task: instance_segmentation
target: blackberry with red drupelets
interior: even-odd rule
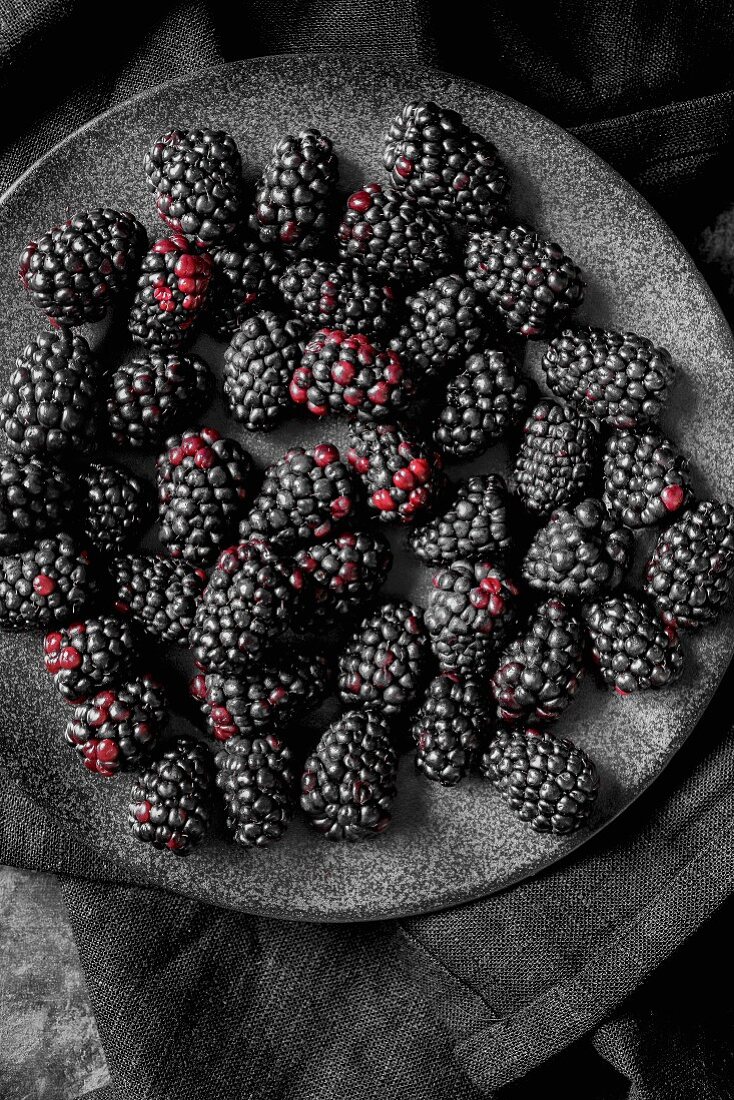
[[[314,415],[343,414],[362,420],[376,420],[391,417],[406,407],[413,392],[412,380],[395,350],[385,350],[363,334],[350,335],[342,330],[322,329],[313,335],[307,344],[299,364],[293,373],[289,394],[296,404],[303,405]]]
[[[136,639],[130,625],[117,616],[101,615],[97,617],[78,621],[51,631],[45,637],[43,647],[44,666],[53,679],[55,686],[65,700],[75,704],[86,700],[100,689],[120,680],[128,671],[136,654]]]
[[[499,474],[471,477],[460,483],[448,509],[422,526],[412,530],[409,539],[409,547],[425,564],[446,565],[458,559],[473,561],[488,558],[492,560],[504,560],[512,544],[508,514],[509,496],[504,480]]]
[[[416,769],[427,778],[447,786],[454,786],[470,771],[485,740],[489,725],[489,716],[486,696],[476,681],[445,672],[431,680],[423,702],[412,722],[411,731],[416,747]]]
[[[185,356],[170,352],[144,352],[140,350],[113,373],[107,404],[107,419],[112,442],[120,446],[138,449],[159,446],[182,419],[190,418],[203,410],[209,402],[213,388],[213,376],[205,362],[196,355],[190,354]]]
[[[690,482],[688,460],[656,429],[651,427],[643,431],[620,430],[612,432],[606,442],[604,462],[604,502],[609,511],[616,516],[627,526],[633,529],[655,525],[674,515],[686,504],[690,494]]]
[[[288,253],[308,255],[318,251],[329,229],[331,209],[338,179],[338,163],[331,140],[314,127],[293,135],[287,135],[277,141],[255,190],[255,208],[249,219],[250,228],[265,246],[279,246]]]
[[[350,426],[347,460],[362,482],[367,494],[367,504],[372,516],[386,523],[413,523],[431,514],[444,490],[446,482],[441,455],[430,444],[426,444],[416,436],[412,428],[391,424],[379,424],[357,421]]]
[[[87,770],[107,778],[139,764],[153,749],[167,720],[166,698],[162,686],[150,675],[146,674],[107,688],[76,707],[65,729],[65,740],[78,754],[83,765]]]
[[[21,630],[44,629],[79,615],[96,594],[97,587],[87,552],[79,549],[73,538],[67,534],[62,533],[37,540],[28,550],[0,558],[0,630]]]
[[[364,605],[381,588],[387,577],[393,561],[390,545],[378,528],[344,531],[327,540],[304,547],[296,555],[295,562],[303,578],[305,588],[304,599],[311,606],[312,614],[329,619],[348,614]]]
[[[161,744],[144,771],[132,784],[128,814],[128,824],[134,838],[141,842],[151,844],[155,849],[172,851],[175,855],[184,856],[204,840],[209,828],[212,797],[212,770],[210,754],[206,748],[189,735],[182,735]]]
[[[421,610],[409,602],[393,600],[382,603],[376,610],[365,617],[347,642],[340,655],[338,686],[341,699],[346,706],[370,707],[388,719],[402,713],[415,702],[425,679],[430,656],[430,648]]]
[[[212,259],[208,252],[196,250],[182,234],[175,234],[155,242],[143,260],[128,324],[133,340],[153,351],[180,352],[194,339],[206,310],[212,270]]]

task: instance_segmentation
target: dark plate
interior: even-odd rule
[[[253,177],[279,134],[315,124],[335,138],[347,187],[381,175],[381,141],[389,118],[409,99],[427,96],[461,110],[476,128],[494,138],[512,172],[515,209],[562,241],[588,274],[589,288],[582,318],[596,323],[633,329],[669,347],[680,374],[664,423],[693,457],[698,493],[728,495],[734,472],[730,425],[734,420],[731,335],[707,287],[679,243],[641,197],[583,145],[529,109],[498,94],[438,72],[386,66],[351,58],[279,57],[239,63],[155,90],[120,107],[73,135],[29,171],[4,198],[0,210],[0,298],[6,306],[2,337],[4,372],[10,371],[16,353],[42,324],[20,288],[15,268],[23,243],[76,209],[105,204],[135,211],[152,231],[161,232],[143,181],[142,156],[153,137],[172,126],[212,122],[233,132]],[[124,822],[129,779],[105,782],[90,776],[72,759],[60,736],[68,713],[42,669],[38,637],[0,636],[0,689],[3,698],[0,761],[61,828],[148,881],[246,911],[290,918],[336,921],[375,919],[428,911],[490,893],[536,873],[580,845],[628,806],[658,775],[694,728],[733,653],[734,622],[686,639],[687,670],[676,688],[625,700],[597,688],[588,677],[579,700],[557,728],[591,752],[602,773],[602,793],[589,829],[566,841],[537,836],[507,812],[492,788],[474,779],[451,791],[415,778],[405,759],[393,829],[374,843],[352,846],[331,845],[295,822],[283,844],[259,853],[214,839],[185,861],[152,853],[129,838]],[[245,439],[262,463],[278,455],[297,438],[325,436],[322,425],[292,425],[263,441]],[[409,577],[402,566],[390,583],[421,600],[427,578],[413,569]],[[503,469],[504,457],[497,448],[474,466],[481,470]],[[222,350],[202,341],[204,353],[218,369]],[[527,366],[536,374],[541,348],[532,347]],[[230,421],[229,434],[243,435]]]

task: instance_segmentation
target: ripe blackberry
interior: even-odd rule
[[[0,457],[0,553],[17,549],[50,530],[65,526],[70,514],[76,507],[74,488],[69,474],[51,460],[37,455],[8,454]]]
[[[356,501],[355,486],[337,448],[333,444],[323,443],[310,450],[294,447],[265,471],[263,482],[249,513],[240,523],[240,538],[264,537],[283,548],[292,548],[301,543],[326,539],[332,535],[338,525],[353,513]]]
[[[81,476],[83,529],[86,542],[105,556],[117,553],[143,530],[147,523],[152,504],[148,483],[139,480],[122,467],[112,464],[91,464]]]
[[[539,833],[570,834],[586,821],[591,813],[598,794],[599,780],[595,765],[585,752],[566,739],[556,737],[545,731],[529,729],[501,730],[493,740],[480,765],[482,772],[495,786],[512,811]]]
[[[658,430],[650,429],[642,433],[625,430],[611,433],[606,443],[604,465],[604,502],[609,511],[631,529],[655,525],[680,510],[690,495],[689,469],[687,460]]]
[[[295,404],[305,404],[309,412],[321,417],[330,413],[344,413],[363,420],[384,419],[405,407],[412,392],[411,381],[397,353],[392,350],[383,350],[369,338],[361,334],[350,335],[339,329],[321,329],[312,336],[305,348],[300,364],[294,372],[290,385],[290,395]]]
[[[584,610],[584,618],[591,639],[592,657],[604,682],[622,696],[637,691],[663,687],[676,681],[682,673],[683,653],[675,627],[672,623],[664,624],[658,617],[652,605],[642,598],[628,593],[623,593],[618,596],[610,596],[587,605]]]
[[[207,566],[212,562],[223,545],[230,541],[247,495],[247,486],[252,466],[250,457],[236,441],[223,438],[213,428],[189,429],[181,435],[169,438],[166,443],[167,450],[159,457],[156,463],[161,541],[173,558],[181,557],[192,565]]]
[[[424,680],[430,652],[421,609],[405,601],[388,601],[364,618],[342,651],[339,660],[339,690],[342,701],[348,706],[371,707],[385,717],[393,717],[403,712],[414,703]]]
[[[212,275],[209,291],[209,307],[205,320],[207,329],[215,338],[228,339],[245,321],[256,313],[271,307],[276,297],[275,289],[283,268],[283,259],[277,250],[265,248],[258,242],[242,239],[211,250],[212,264]]]
[[[205,572],[182,561],[154,555],[127,555],[112,560],[107,566],[112,580],[114,607],[118,613],[129,616],[150,636],[162,642],[186,646],[198,603],[202,596],[207,580]]]
[[[492,228],[504,214],[509,186],[504,167],[493,144],[470,130],[458,113],[440,107],[429,101],[415,101],[406,105],[391,123],[385,144],[384,164],[395,186],[422,200],[432,200],[448,220],[467,224],[472,228]]]
[[[558,719],[575,697],[583,674],[583,630],[580,622],[561,599],[551,598],[539,606],[532,616],[525,631],[504,650],[491,682],[499,717],[510,723],[552,721]]]
[[[68,329],[41,333],[28,344],[18,358],[0,403],[0,423],[7,437],[10,448],[25,455],[41,452],[57,455],[89,450],[94,441],[97,429],[97,367],[86,340]]]
[[[427,281],[451,265],[451,244],[447,229],[435,207],[422,205],[415,199],[391,187],[383,188],[377,183],[368,183],[348,198],[345,212],[338,231],[340,255],[346,259],[358,259],[365,268],[384,278],[408,285]]]
[[[263,848],[282,839],[293,812],[295,797],[290,751],[275,734],[257,737],[236,736],[227,741],[215,757],[217,786],[221,789],[224,801],[226,825],[233,835],[235,842],[245,847]]]
[[[262,312],[246,320],[232,338],[224,356],[224,394],[231,416],[252,431],[269,431],[276,427],[288,412],[290,405],[288,389],[291,376],[300,358],[306,334],[303,324],[298,319],[285,319],[274,312]]]
[[[365,333],[379,337],[392,326],[398,312],[398,304],[393,287],[383,279],[372,275],[355,262],[335,262],[305,257],[286,268],[278,284],[281,293],[289,308],[310,328],[335,328],[351,334]]]
[[[520,592],[502,569],[487,562],[472,563],[460,560],[440,570],[434,577],[425,622],[441,670],[467,676],[482,676],[487,671],[491,652],[503,645],[515,618],[515,601]]]
[[[307,758],[301,780],[301,806],[313,828],[331,840],[358,841],[384,832],[391,820],[391,804],[396,794],[397,756],[389,738],[386,723],[376,714],[368,709],[347,711],[324,732],[313,753]]]
[[[147,674],[99,692],[90,700],[77,706],[65,730],[65,741],[76,750],[85,768],[106,778],[112,777],[120,770],[135,766],[153,749],[167,718],[165,695],[161,686],[152,676]]]
[[[144,164],[149,190],[155,194],[156,208],[161,219],[175,232],[183,235],[204,249],[235,232],[242,215],[243,191],[241,158],[234,139],[224,131],[208,129],[170,131],[155,141],[146,155]]]
[[[150,350],[173,352],[181,351],[195,336],[207,306],[212,267],[211,256],[206,252],[197,252],[181,234],[174,234],[155,243],[143,259],[135,296],[129,319],[129,329],[134,340],[143,344]]]
[[[416,745],[416,768],[427,778],[447,786],[454,786],[469,772],[484,741],[489,719],[486,701],[477,683],[470,679],[463,679],[452,673],[442,673],[431,681],[424,700],[411,725],[411,733]]]
[[[136,639],[128,624],[114,616],[102,615],[97,617],[71,623],[68,627],[61,627],[50,632],[45,636],[43,648],[45,670],[53,677],[55,686],[65,700],[75,704],[86,700],[100,689],[120,680],[132,663],[136,652]]]
[[[159,446],[182,419],[193,417],[203,410],[209,402],[213,387],[213,377],[206,363],[195,355],[181,356],[175,353],[160,352],[140,352],[116,370],[112,376],[111,391],[107,401],[107,416],[112,442],[120,446],[138,449]]]
[[[79,551],[73,539],[66,533],[38,540],[29,550],[0,559],[0,630],[44,629],[78,615],[97,590],[89,566],[87,552]]]
[[[261,539],[254,539],[224,551],[219,558],[197,608],[189,642],[198,666],[207,672],[229,673],[262,661],[264,652],[278,642],[297,615],[303,578],[300,570],[281,557],[272,545]]]
[[[224,742],[241,737],[263,737],[283,728],[319,702],[326,692],[329,670],[325,657],[296,653],[289,657],[287,666],[285,652],[279,652],[275,663],[262,668],[240,670],[235,674],[212,673],[196,676],[192,682],[191,693],[199,702],[206,718],[208,731],[215,740]]]
[[[152,844],[155,849],[171,851],[180,856],[185,855],[203,840],[209,828],[212,780],[210,755],[207,749],[189,736],[184,735],[163,743],[158,749],[145,771],[132,785],[128,815],[128,823],[133,836],[139,841]]]
[[[587,492],[593,477],[597,435],[593,422],[581,418],[568,408],[543,400],[534,407],[524,425],[524,437],[516,457],[514,478],[515,488],[527,511],[539,517],[547,516],[559,506],[572,504]]]
[[[512,544],[508,523],[508,493],[504,480],[498,474],[470,477],[459,484],[451,504],[447,510],[410,534],[409,543],[411,549],[425,564],[438,565],[449,564],[458,559],[473,561],[483,559],[504,560]]]
[[[633,333],[623,333],[595,328],[579,327],[564,330],[548,347],[542,360],[547,383],[552,392],[571,403],[581,413],[621,429],[630,428],[657,419],[674,379],[674,366],[668,351]]]
[[[483,300],[458,273],[440,276],[406,300],[407,319],[390,345],[408,362],[417,381],[424,382],[442,378],[456,364],[463,361],[479,347],[486,324],[487,315]]]
[[[522,575],[532,589],[571,600],[587,600],[618,587],[632,560],[634,552],[634,537],[631,531],[610,517],[598,500],[586,499],[571,509],[560,508],[552,513],[546,525],[538,530],[524,559]]]
[[[494,231],[473,234],[469,241],[465,259],[467,278],[495,310],[510,332],[532,339],[544,339],[566,321],[570,311],[583,303],[585,285],[581,271],[558,244],[542,239],[537,232],[524,224],[512,228],[502,227]]]
[[[301,254],[309,254],[317,251],[328,230],[330,210],[338,178],[338,163],[331,140],[313,127],[296,135],[287,135],[276,142],[271,157],[256,187],[254,212],[250,217],[250,228],[265,246],[281,245],[286,250]]]
[[[375,594],[386,580],[392,563],[392,552],[388,543],[378,529],[368,531],[344,532],[329,540],[301,549],[296,556],[296,563],[308,585],[308,597],[313,603],[314,610],[327,616],[347,614],[361,606]]]
[[[698,501],[689,508],[660,536],[646,570],[645,590],[666,622],[678,627],[695,627],[716,621],[729,602],[734,571],[734,508],[731,504],[710,500]]]
[[[105,208],[76,214],[62,225],[53,227],[37,241],[30,242],[21,255],[19,269],[20,278],[33,303],[48,315],[53,325],[74,325],[101,320],[116,297],[133,283],[147,240],[146,232],[132,214]]]
[[[350,427],[347,460],[362,480],[367,493],[368,506],[374,516],[384,522],[411,523],[431,513],[445,486],[442,457],[431,446],[410,438],[405,429],[393,424],[374,424],[367,422],[354,422]]]
[[[445,454],[464,459],[476,457],[518,425],[528,405],[530,390],[528,382],[518,374],[516,363],[505,351],[490,350],[470,357],[461,373],[449,383],[444,404],[436,423],[434,438]]]

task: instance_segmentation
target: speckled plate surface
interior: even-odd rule
[[[238,63],[155,91],[123,105],[76,133],[31,169],[0,202],[0,299],[4,303],[2,372],[6,379],[18,351],[44,322],[26,300],[16,276],[17,258],[24,243],[75,210],[103,204],[133,210],[151,231],[161,233],[143,177],[141,157],[154,136],[174,125],[211,123],[231,130],[240,145],[248,177],[254,178],[278,135],[314,124],[331,134],[338,148],[343,184],[349,189],[370,178],[381,178],[381,142],[389,118],[409,99],[426,96],[461,110],[474,127],[494,139],[511,171],[515,210],[561,241],[586,272],[589,286],[582,320],[635,330],[669,347],[680,374],[663,422],[692,457],[698,494],[731,495],[734,463],[729,426],[734,416],[732,337],[712,297],[687,254],[643,199],[583,145],[528,108],[483,88],[434,71],[380,65],[378,81],[372,62],[356,59],[278,57]],[[623,699],[600,690],[588,676],[579,699],[556,728],[588,750],[599,764],[603,789],[589,829],[566,841],[537,836],[510,815],[490,786],[473,779],[450,791],[416,778],[404,758],[393,828],[375,842],[355,846],[330,844],[295,822],[283,843],[265,852],[246,852],[216,837],[185,860],[155,854],[129,838],[124,822],[129,780],[101,781],[82,771],[60,736],[68,714],[43,670],[38,637],[0,635],[0,763],[60,828],[145,881],[245,911],[296,919],[343,921],[384,918],[433,910],[496,891],[538,872],[583,843],[629,805],[657,776],[694,729],[734,650],[734,621],[714,629],[686,639],[686,671],[678,686],[646,697]],[[322,425],[295,423],[262,440],[243,440],[263,465],[294,441],[328,436]],[[398,548],[398,564],[387,587],[423,601],[428,578]],[[87,331],[109,364],[120,355],[120,347],[98,327]],[[498,447],[472,465],[474,470],[504,470],[505,456]],[[203,339],[198,348],[219,372],[223,348]],[[245,435],[216,408],[205,418],[241,438]],[[537,378],[541,347],[530,348],[526,366]]]

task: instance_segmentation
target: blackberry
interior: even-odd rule
[[[91,572],[87,552],[79,550],[71,537],[64,533],[38,540],[28,551],[0,558],[0,630],[44,629],[78,615],[96,592],[95,581]]]
[[[7,437],[10,448],[25,455],[41,452],[57,455],[88,450],[93,444],[97,429],[97,367],[85,338],[66,329],[41,333],[27,345],[19,357],[0,401],[0,423]]]
[[[599,777],[594,763],[585,752],[566,739],[556,737],[545,731],[530,728],[500,731],[491,743],[481,762],[481,771],[495,786],[512,811],[539,833],[551,833],[562,836],[570,834],[586,821],[593,809],[599,791]]]
[[[43,310],[55,325],[77,325],[101,320],[115,299],[132,284],[148,240],[145,231],[132,214],[105,208],[77,214],[63,224],[52,228],[37,241],[30,242],[21,255],[19,269],[20,278],[34,305]]]
[[[658,617],[652,605],[642,598],[631,594],[622,593],[586,605],[584,612],[585,622],[591,639],[592,657],[604,682],[622,696],[632,692],[663,687],[676,681],[682,673],[683,653],[675,627],[672,623],[664,624]]]
[[[85,701],[99,690],[119,680],[131,665],[136,651],[136,639],[128,624],[114,616],[103,615],[72,623],[67,627],[56,629],[46,635],[43,644],[44,664],[47,672],[53,677],[54,685],[66,701],[75,704]]]
[[[127,555],[113,560],[108,566],[112,582],[115,611],[128,616],[150,636],[162,642],[186,646],[198,603],[202,596],[207,579],[204,570],[196,568],[183,561],[175,561],[167,557],[151,555]]]
[[[515,601],[520,592],[502,569],[487,562],[472,563],[460,560],[440,570],[434,577],[425,622],[441,670],[468,676],[480,676],[486,674],[492,650],[502,647],[515,618]]]
[[[262,312],[246,320],[232,338],[224,356],[224,395],[231,415],[249,430],[269,431],[276,427],[285,416],[290,408],[288,388],[293,369],[299,361],[305,339],[305,329],[298,319],[285,319],[272,312]]]
[[[424,700],[411,725],[411,732],[416,745],[416,767],[425,777],[446,786],[454,786],[469,772],[483,743],[489,720],[486,702],[477,683],[469,679],[465,680],[452,673],[442,673],[431,681]]]
[[[207,329],[215,338],[228,339],[245,321],[256,313],[272,306],[276,296],[275,289],[283,268],[282,256],[275,250],[262,247],[259,242],[242,239],[211,250],[212,264],[212,275],[209,291],[209,308],[205,321]]]
[[[597,432],[593,423],[578,416],[568,408],[543,400],[534,407],[524,425],[524,438],[516,455],[514,475],[515,488],[527,511],[539,517],[547,516],[559,506],[572,504],[587,492],[593,477],[597,438]]]
[[[709,499],[697,502],[689,508],[660,536],[646,570],[645,590],[666,622],[679,627],[695,627],[716,621],[729,602],[734,571],[734,506]]]
[[[254,212],[250,217],[250,227],[264,245],[279,245],[291,252],[309,254],[317,251],[328,230],[330,210],[338,178],[338,163],[331,140],[314,127],[300,132],[297,136],[287,135],[276,142],[271,157],[256,187]]]
[[[396,793],[397,757],[384,722],[377,714],[368,709],[361,711],[347,711],[325,731],[312,754],[307,758],[301,780],[301,806],[311,826],[331,840],[359,841],[384,832],[391,820],[391,805]]]
[[[300,570],[281,557],[273,546],[261,539],[254,539],[222,552],[197,608],[189,640],[197,664],[206,672],[230,673],[255,663],[262,663],[263,654],[278,641],[293,622],[299,609],[299,594],[303,581]]]
[[[296,556],[296,563],[308,585],[308,596],[313,602],[314,610],[327,616],[344,615],[360,607],[376,593],[386,580],[392,563],[392,552],[386,538],[377,530],[344,532],[329,540],[301,549]]]
[[[144,772],[132,785],[128,815],[128,824],[133,836],[139,841],[152,844],[155,849],[171,851],[180,856],[185,855],[203,840],[209,828],[212,784],[210,755],[207,750],[190,736],[183,735],[161,745]]]
[[[455,364],[463,361],[480,346],[488,315],[482,299],[458,273],[440,276],[406,300],[407,319],[390,345],[406,359],[419,382],[433,381],[445,375]]]
[[[459,484],[448,510],[410,533],[409,544],[411,549],[425,564],[436,565],[451,564],[456,558],[471,561],[483,559],[502,560],[506,557],[512,544],[508,523],[508,493],[504,480],[498,474],[470,477]]]
[[[609,517],[600,502],[587,498],[572,509],[560,508],[553,512],[546,525],[537,532],[524,559],[522,575],[532,589],[571,600],[586,600],[616,588],[629,568],[634,552],[634,536],[630,530]]]
[[[554,721],[560,717],[575,697],[583,674],[583,632],[581,624],[566,604],[558,598],[551,598],[539,606],[532,616],[525,631],[504,650],[491,682],[499,717],[510,723]]]
[[[563,324],[571,311],[583,302],[585,285],[581,271],[558,244],[542,239],[536,231],[525,225],[519,225],[513,228],[502,227],[494,231],[473,234],[469,241],[465,258],[467,278],[496,311],[510,333],[516,333],[530,339],[543,339]]]
[[[65,525],[76,505],[73,483],[68,473],[49,459],[36,455],[8,454],[0,457],[0,552],[12,551],[25,545],[37,537]]]
[[[129,329],[134,340],[145,345],[148,350],[172,352],[181,351],[195,336],[207,306],[212,267],[211,256],[206,252],[196,252],[183,235],[177,234],[157,241],[144,257],[129,320]]]
[[[290,396],[296,404],[305,404],[309,412],[321,417],[330,413],[345,413],[363,420],[384,419],[405,406],[412,392],[411,382],[397,353],[392,350],[383,350],[369,338],[361,334],[350,335],[339,329],[320,329],[308,342],[299,366],[294,371],[290,386]]]
[[[284,548],[293,548],[300,543],[316,541],[331,537],[338,525],[353,513],[356,501],[355,486],[337,448],[333,444],[323,443],[310,450],[294,447],[266,470],[260,490],[253,503],[249,515],[240,522],[240,538],[263,537]]]
[[[674,379],[674,366],[668,351],[633,333],[624,333],[596,328],[580,327],[564,330],[548,347],[542,360],[547,383],[552,392],[572,404],[581,413],[621,429],[632,428],[656,419],[660,413]]]
[[[285,652],[280,652],[276,663],[250,671],[246,669],[233,674],[211,673],[194,677],[190,692],[199,702],[206,718],[208,731],[215,740],[223,742],[240,737],[266,736],[279,730],[319,703],[326,691],[329,671],[327,663],[321,655],[294,654],[286,665]]]
[[[339,690],[342,701],[348,706],[371,707],[385,717],[393,717],[403,712],[414,703],[424,680],[430,652],[421,609],[405,601],[388,601],[364,618],[342,651],[339,660]]]
[[[155,141],[146,155],[144,164],[149,190],[155,194],[156,208],[161,219],[175,232],[183,235],[204,249],[232,234],[239,224],[243,206],[243,190],[241,158],[234,139],[224,131],[208,129],[170,131]]]
[[[433,201],[450,222],[465,223],[473,228],[489,228],[495,226],[505,211],[508,182],[504,168],[494,144],[471,131],[458,113],[438,106],[430,101],[415,101],[406,105],[391,123],[385,144],[384,165],[396,187],[402,187],[417,199]]]
[[[83,529],[86,542],[105,556],[118,552],[134,538],[140,534],[147,523],[152,504],[148,482],[142,482],[122,467],[112,464],[91,464],[81,477],[82,489]]]
[[[169,438],[166,443],[167,450],[157,459],[157,476],[161,542],[172,556],[198,566],[210,565],[223,545],[230,541],[247,495],[247,487],[252,467],[250,456],[233,440],[222,438],[213,428],[190,429],[181,436]]]
[[[449,383],[444,404],[436,423],[434,438],[445,454],[464,459],[476,457],[518,425],[528,405],[530,390],[528,382],[519,375],[516,364],[505,351],[490,350],[470,357],[461,373]]]
[[[348,461],[363,482],[367,495],[368,506],[374,516],[384,522],[411,523],[431,513],[442,493],[445,485],[442,457],[432,447],[409,437],[408,430],[393,424],[374,424],[367,422],[355,422],[350,426]]]
[[[263,848],[282,839],[292,814],[295,800],[290,751],[274,734],[259,737],[238,736],[228,740],[216,757],[216,783],[223,793],[226,824],[236,843],[248,847]]]
[[[160,352],[141,352],[117,369],[112,376],[111,391],[107,401],[107,417],[112,442],[120,446],[138,449],[159,446],[182,419],[191,417],[202,411],[209,402],[213,387],[213,377],[206,363],[195,355],[181,356],[175,353]]]
[[[422,205],[415,199],[391,187],[383,188],[377,183],[368,183],[348,198],[345,212],[338,231],[340,255],[346,259],[358,259],[364,267],[380,277],[409,285],[427,281],[451,265],[451,244],[448,231],[435,207]]]
[[[690,496],[689,463],[666,438],[654,428],[641,433],[624,430],[612,433],[606,443],[604,465],[604,502],[608,509],[631,529],[655,525],[681,509]]]
[[[147,674],[99,692],[90,700],[76,707],[65,731],[65,740],[78,754],[84,767],[106,778],[114,776],[119,770],[133,767],[146,757],[156,743],[167,718],[165,695],[161,686],[154,678]]]
[[[385,280],[372,275],[355,262],[335,262],[305,257],[286,268],[278,284],[281,293],[290,310],[311,328],[335,328],[351,334],[365,333],[379,337],[391,327],[397,315],[398,304],[394,288]]]

